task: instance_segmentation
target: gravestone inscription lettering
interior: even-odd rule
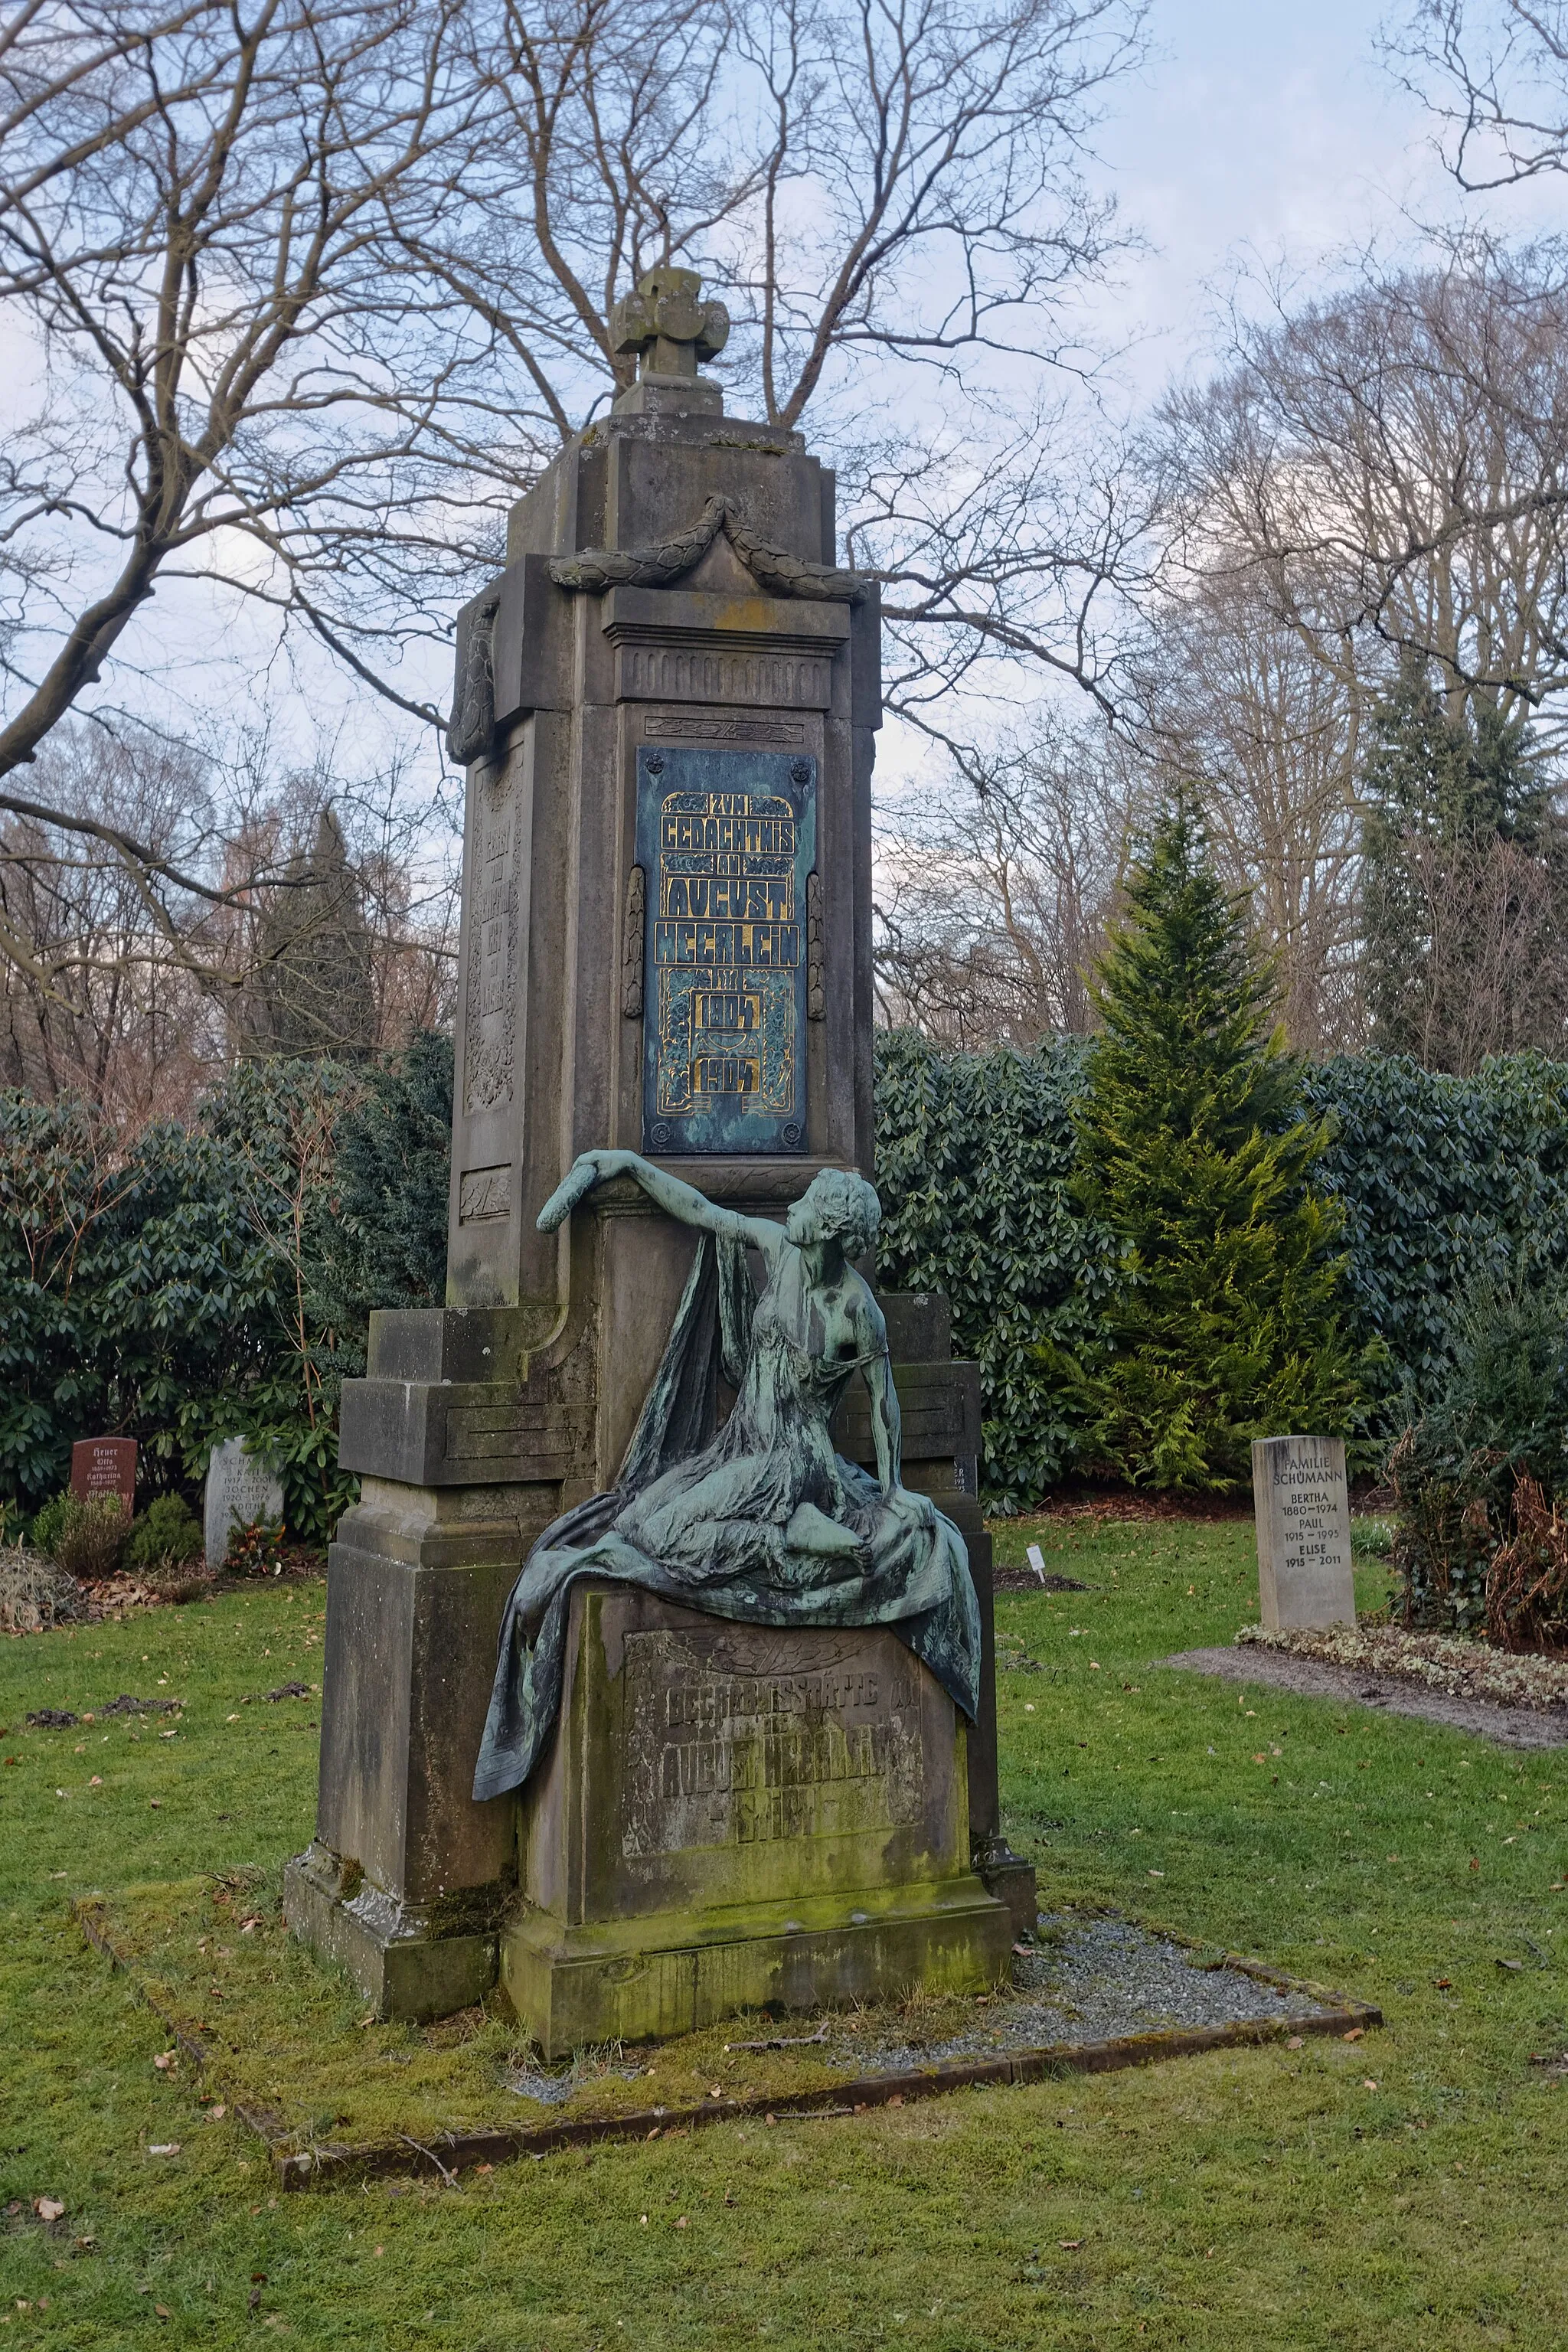
[[[101,1493],[120,1496],[129,1512],[134,1506],[137,1442],[132,1439],[109,1437],[79,1440],[73,1444],[70,1479],[71,1492],[83,1499]]]
[[[644,1002],[644,1149],[651,1153],[798,1152],[805,1150],[806,883],[815,863],[816,764],[810,756],[748,751],[645,745],[638,752],[637,858],[649,878]]]
[[[262,1460],[247,1452],[242,1438],[231,1438],[216,1446],[211,1456],[205,1483],[204,1521],[205,1553],[208,1570],[215,1573],[225,1565],[234,1532],[258,1525],[275,1527],[283,1519],[284,1497],[281,1483]]]
[[[1253,1441],[1252,1457],[1262,1622],[1267,1629],[1316,1628],[1355,1623],[1348,1489],[1343,1441],[1317,1436],[1284,1436]]]
[[[626,1636],[626,1684],[631,1773],[621,1844],[626,1856],[803,1839],[844,1839],[905,1827],[921,1820],[925,1776],[917,1669],[911,1657],[890,1670],[862,1637],[847,1636],[805,1673],[791,1672],[787,1648],[780,1643],[779,1672],[736,1672],[724,1659],[728,1640],[661,1630]]]

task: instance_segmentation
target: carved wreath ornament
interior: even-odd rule
[[[668,586],[693,568],[722,530],[740,561],[764,590],[775,596],[857,604],[868,593],[872,582],[864,574],[824,565],[770,546],[748,528],[739,504],[721,493],[709,498],[697,522],[657,545],[637,551],[594,551],[552,560],[549,568],[554,584],[571,593],[603,593],[615,585]]]

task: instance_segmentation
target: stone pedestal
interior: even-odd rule
[[[634,1590],[592,1584],[573,1597],[561,1727],[549,1760],[522,1796],[521,1824],[522,1895],[501,1937],[501,1985],[548,2056],[592,2043],[674,2036],[747,2008],[888,1998],[917,1986],[953,1992],[983,1990],[1008,1973],[1011,1916],[971,1869],[964,1736],[951,1700],[888,1630],[776,1630],[726,1623]]]
[[[513,1807],[506,1801],[477,1805],[468,1792],[491,1683],[500,1617],[524,1545],[505,1494],[476,1488],[439,1491],[366,1478],[358,1507],[344,1516],[330,1555],[317,1837],[285,1871],[284,1910],[289,1925],[316,1949],[343,1964],[380,2015],[428,2019],[476,2001],[495,1979],[499,1921],[516,1884]]]
[[[381,2016],[442,2015],[479,1998],[497,1979],[500,1922],[518,1886],[515,1808],[510,1799],[478,1805],[468,1794],[492,1679],[501,1609],[531,1543],[555,1515],[596,1486],[592,1413],[559,1375],[560,1348],[526,1352],[524,1318],[514,1310],[452,1310],[374,1315],[369,1376],[344,1388],[342,1458],[364,1473],[360,1504],[344,1517],[330,1556],[317,1838],[285,1873],[285,1915],[301,1938],[344,1966]],[[983,1641],[979,1720],[964,1739],[965,1858],[1006,1908],[1014,1935],[1034,1925],[1035,1870],[1012,1853],[1001,1831],[997,1781],[990,1541],[975,1495],[979,1424],[978,1368],[951,1360],[947,1301],[934,1296],[881,1294],[904,1418],[904,1480],[931,1494],[964,1536],[980,1604]],[[844,1400],[834,1431],[839,1451],[868,1465],[874,1461],[868,1399],[858,1385]]]

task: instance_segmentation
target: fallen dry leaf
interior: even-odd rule
[[[51,2222],[60,2218],[66,2210],[63,2201],[46,2196],[40,2196],[34,2200],[34,2210],[43,2221]]]
[[[1081,2249],[1084,2242],[1081,2239],[1058,2241],[1058,2246],[1065,2251],[1074,2251]]]
[[[1286,2045],[1289,2050],[1299,2050],[1304,2046],[1304,2037],[1300,2035],[1293,2035],[1288,2039]]]
[[[1342,2036],[1342,2040],[1348,2042],[1354,2042],[1364,2037],[1364,2030],[1359,2027],[1348,2031]]]

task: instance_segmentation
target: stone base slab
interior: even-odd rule
[[[1035,1932],[1039,1909],[1036,1867],[1007,1850],[1004,1854],[976,1860],[977,1873],[986,1891],[1006,1907],[1015,1938]]]
[[[499,1938],[494,1925],[483,1925],[480,1906],[470,1906],[465,1918],[445,1917],[431,1907],[401,1904],[353,1874],[327,1849],[316,1843],[286,1865],[282,1906],[287,1925],[319,1958],[342,1966],[379,2020],[430,2021],[478,2002],[497,1979]]]
[[[671,2039],[748,2011],[804,2010],[900,1997],[917,1987],[934,1993],[972,1994],[1007,1979],[1013,1928],[1009,1912],[975,1879],[945,1881],[931,1889],[868,1892],[861,1903],[816,1900],[795,1906],[799,1916],[781,1920],[777,1907],[656,1915],[634,1922],[567,1927],[548,1913],[527,1908],[510,1919],[500,1939],[500,1984],[520,2018],[551,2060],[592,2044]]]
[[[743,2011],[896,1999],[918,1986],[937,1992],[976,1992],[1005,1978],[1015,1927],[1005,1904],[988,1893],[972,1864],[965,1734],[950,1697],[888,1627],[770,1627],[713,1618],[637,1588],[584,1582],[571,1595],[561,1713],[552,1746],[523,1793],[520,1819],[521,1897],[501,1935],[500,1983],[519,2015],[551,2056],[591,2043],[672,2038]]]

